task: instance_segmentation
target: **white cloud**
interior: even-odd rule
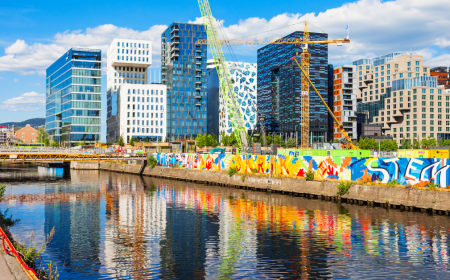
[[[329,38],[339,39],[347,36],[346,26],[350,25],[350,35],[351,43],[340,47],[329,45],[329,57],[330,63],[348,63],[359,58],[376,56],[398,51],[403,52],[421,52],[435,45],[442,48],[450,46],[450,32],[443,32],[442,26],[450,26],[450,18],[447,13],[450,9],[450,0],[401,0],[381,2],[380,0],[361,0],[356,2],[345,4],[339,7],[315,14],[284,14],[278,15],[268,20],[263,18],[248,18],[240,21],[236,24],[226,25],[224,29],[228,38],[238,38],[270,30],[274,31],[255,35],[250,38],[280,38],[293,32],[303,30],[303,24],[295,24],[300,22],[309,21],[309,32],[324,32],[329,34]],[[262,46],[247,45],[243,46],[233,46],[233,52],[248,55],[256,55],[255,50]],[[220,26],[223,21],[219,21],[217,25]],[[198,17],[196,21],[202,20]],[[290,25],[289,27],[281,28]]]
[[[15,83],[18,83],[19,81],[18,77],[17,79],[16,77],[14,80]]]
[[[32,91],[32,92],[25,93],[17,97],[11,98],[6,100],[2,102],[2,105],[0,105],[0,109],[4,110],[13,111],[27,111],[25,112],[40,110],[45,104],[45,94],[40,94],[36,92]]]
[[[1,77],[0,76],[0,80],[5,80],[5,78]]]
[[[225,24],[224,30],[228,38],[239,38],[254,34],[253,38],[279,38],[296,31],[303,31],[303,24],[298,24],[306,20],[310,23],[309,27],[310,32],[323,32],[328,33],[330,38],[339,39],[347,36],[346,26],[350,25],[350,35],[351,43],[340,47],[331,45],[329,49],[329,62],[335,64],[348,63],[360,58],[376,56],[398,51],[405,52],[423,53],[428,55],[427,60],[438,65],[442,63],[433,59],[437,57],[435,52],[430,49],[434,46],[448,52],[450,48],[450,32],[445,32],[445,26],[450,26],[450,18],[447,13],[450,9],[450,0],[397,0],[391,1],[371,0],[360,0],[315,14],[288,13],[277,15],[269,19],[254,17],[243,19],[235,24],[228,25],[222,20],[218,21],[218,26]],[[153,41],[153,64],[157,67],[160,63],[160,35],[168,27],[164,25],[155,25],[144,31],[140,31],[122,27],[118,27],[111,24],[106,24],[84,30],[68,31],[56,34],[49,44],[36,43],[28,45],[24,40],[20,39],[5,49],[5,55],[0,57],[0,72],[12,72],[24,75],[37,73],[41,75],[45,75],[45,69],[72,47],[100,48],[104,59],[108,47],[113,38],[138,39],[145,39]],[[261,45],[244,45],[232,47],[235,54],[256,56],[256,51]],[[202,23],[202,19],[199,17],[190,22]]]
[[[66,31],[61,33],[57,33],[49,44],[36,43],[32,45],[28,45],[24,40],[19,39],[13,44],[5,49],[5,55],[0,57],[0,72],[13,72],[23,75],[36,74],[45,75],[45,69],[48,67],[64,54],[67,50],[73,47],[93,48],[97,48],[102,50],[103,61],[106,62],[106,57],[107,49],[114,38],[133,39],[143,39],[152,41],[153,57],[153,64],[160,64],[160,41],[161,33],[168,27],[164,25],[155,25],[144,31],[139,31],[127,28],[118,27],[111,24],[106,24],[92,28],[88,28],[84,31],[78,30],[70,32]]]
[[[42,84],[38,83],[31,83],[32,86],[39,86]]]

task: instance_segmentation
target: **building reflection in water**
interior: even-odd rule
[[[45,206],[45,234],[55,227],[56,235],[46,252],[56,257],[56,262],[64,264],[63,270],[73,277],[146,279],[152,277],[168,279],[239,278],[253,277],[314,279],[319,278],[357,277],[363,271],[368,278],[383,274],[392,276],[425,277],[431,268],[446,276],[448,261],[449,235],[448,218],[440,216],[432,219],[423,214],[349,205],[343,206],[330,202],[256,192],[223,188],[123,174],[93,171],[71,171],[71,180],[46,186],[45,194],[67,193],[58,200],[46,201]]]

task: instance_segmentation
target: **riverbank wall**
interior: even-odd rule
[[[70,167],[71,169],[80,170],[99,170],[100,168],[100,164],[98,161],[94,161],[78,162],[73,161],[70,163]]]
[[[346,194],[338,195],[339,180],[323,180],[307,181],[301,178],[271,178],[266,174],[235,174],[230,177],[226,171],[209,171],[158,166],[156,167],[146,167],[141,175],[191,182],[227,187],[248,189],[311,197],[327,200],[334,201],[386,207],[399,208],[407,210],[411,210],[417,208],[424,212],[428,211],[435,213],[448,215],[450,210],[450,192],[443,190],[435,191],[424,189],[400,186],[392,187],[380,185],[372,185],[360,183],[355,183],[351,186]],[[140,174],[142,166],[136,165],[130,165],[107,162],[101,162],[99,166],[100,170],[110,171],[134,174]]]

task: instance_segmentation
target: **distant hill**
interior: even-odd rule
[[[30,124],[30,126],[35,127],[45,125],[45,118],[32,118],[34,119],[30,119],[20,122],[12,122],[0,123],[0,126],[7,126],[11,127],[13,125],[16,127],[23,127],[27,124]]]

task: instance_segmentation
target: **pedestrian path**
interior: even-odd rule
[[[5,254],[3,248],[0,248],[0,279],[5,280],[29,280],[29,278],[23,270],[19,263],[17,261],[12,254],[10,255]]]

